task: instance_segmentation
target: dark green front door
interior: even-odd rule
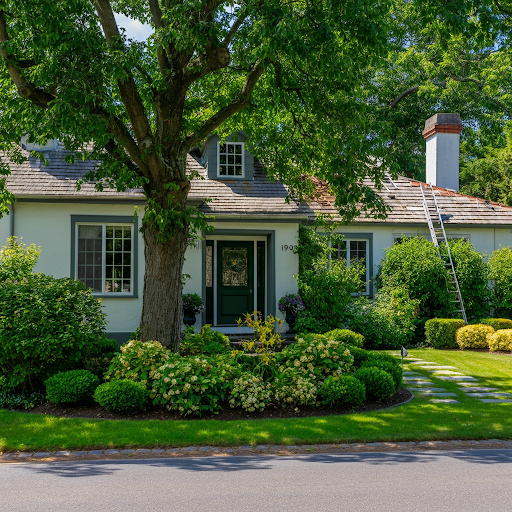
[[[254,242],[226,241],[217,241],[217,325],[234,324],[247,313],[252,313],[254,309]]]

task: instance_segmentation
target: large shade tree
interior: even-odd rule
[[[186,205],[192,177],[186,173],[186,153],[214,132],[223,136],[242,129],[249,134],[255,156],[263,162],[269,175],[286,183],[296,199],[311,193],[313,188],[304,175],[314,174],[330,182],[341,211],[348,220],[357,213],[356,201],[380,215],[384,209],[376,196],[359,182],[368,171],[380,181],[382,169],[371,165],[370,155],[383,155],[384,139],[377,136],[377,128],[371,125],[373,105],[368,100],[368,85],[388,45],[389,0],[322,0],[318,1],[248,0],[38,0],[10,1],[0,1],[0,117],[0,144],[11,160],[22,157],[15,145],[26,132],[38,142],[56,137],[79,158],[96,159],[100,164],[86,179],[122,190],[129,187],[142,187],[147,200],[142,226],[145,249],[145,277],[141,326],[143,339],[156,339],[166,345],[178,344],[181,321],[181,279],[184,255],[190,233],[206,223],[199,211]],[[134,41],[117,25],[115,13],[121,13],[151,26],[154,33],[145,41]],[[1,208],[13,199],[3,184],[0,188]],[[1,173],[9,174],[7,158],[2,164]]]

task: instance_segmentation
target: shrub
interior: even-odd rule
[[[358,407],[363,403],[366,397],[365,387],[363,383],[355,377],[351,375],[338,375],[327,377],[317,394],[323,399],[322,403],[329,406],[343,406]]]
[[[391,375],[385,371],[379,368],[371,366],[361,368],[354,373],[354,376],[364,384],[366,393],[366,399],[370,401],[378,401],[386,399],[395,393],[395,384]]]
[[[14,236],[7,239],[7,245],[0,248],[0,281],[11,280],[20,280],[32,273],[41,253],[40,247],[36,247],[34,243],[27,247],[25,243],[19,242],[17,237]]]
[[[487,340],[490,351],[512,351],[512,329],[500,329],[493,333],[489,333],[487,336]]]
[[[294,368],[285,368],[273,383],[274,391],[274,399],[276,403],[282,405],[283,408],[289,407],[306,406],[311,406],[315,405],[317,396],[317,386],[313,380],[305,376],[303,372]]]
[[[97,342],[88,346],[85,352],[80,366],[97,376],[102,380],[107,372],[113,359],[119,351],[119,348],[116,340],[99,337]]]
[[[248,412],[260,411],[264,410],[271,401],[273,395],[270,383],[265,383],[262,378],[256,376],[247,372],[243,372],[240,377],[234,380],[230,396],[229,403],[232,408],[239,407]]]
[[[151,389],[153,376],[157,369],[164,364],[170,359],[179,357],[160,344],[158,341],[148,341],[144,342],[136,340],[132,340],[120,347],[120,353],[115,356],[110,365],[105,380],[121,380],[128,379],[142,382],[149,389]]]
[[[10,389],[33,389],[42,386],[42,382],[55,373],[81,367],[84,355],[90,347],[98,342],[105,327],[105,318],[100,301],[92,296],[91,290],[79,281],[66,278],[58,279],[41,274],[31,274],[19,280],[7,280],[0,283],[0,377],[4,376]]]
[[[153,373],[153,386],[151,392],[151,396],[155,405],[164,405],[170,410],[177,410],[183,415],[194,414],[200,416],[205,412],[215,413],[221,410],[221,402],[229,396],[233,385],[233,381],[240,372],[240,368],[232,358],[229,360],[220,356],[216,357],[195,357],[191,356],[175,359],[168,361]]]
[[[98,404],[109,412],[114,413],[128,414],[137,412],[143,408],[148,396],[148,392],[143,383],[125,379],[126,380],[118,380],[102,384],[98,386],[94,394],[94,399]]]
[[[489,325],[495,329],[495,330],[506,329],[512,329],[512,320],[505,318],[484,318],[479,321],[480,324]]]
[[[476,324],[474,325],[467,325],[458,329],[456,335],[456,340],[458,345],[462,350],[466,348],[488,348],[487,335],[494,332],[494,330],[490,325]]]
[[[364,344],[364,336],[347,329],[336,329],[325,333],[324,335],[326,339],[331,339],[338,342],[348,345],[357,347],[362,348]]]
[[[373,356],[364,362],[361,367],[374,367],[379,368],[385,371],[390,374],[393,380],[395,388],[394,391],[397,391],[400,387],[402,383],[402,369],[400,363],[395,358],[391,361],[377,356]]]
[[[353,359],[349,347],[337,341],[329,339],[324,335],[312,334],[308,334],[300,338],[293,344],[288,346],[277,356],[278,360],[281,364],[281,372],[286,368],[293,368],[314,381],[322,381],[329,375],[351,371],[353,364]]]
[[[410,299],[408,290],[402,287],[385,288],[379,292],[374,300],[361,297],[354,300],[350,303],[348,309],[347,324],[353,330],[364,335],[366,348],[375,349],[396,349],[411,342],[415,332],[417,320],[416,316],[420,301]]]
[[[306,310],[301,310],[303,311],[299,311],[296,317],[296,321],[294,327],[295,332],[300,333],[323,333],[329,330],[327,323],[322,320],[317,318],[310,312]]]
[[[447,319],[435,318],[433,319],[429,319],[425,324],[425,334],[426,340],[433,348],[457,348],[456,333],[457,329],[464,326],[465,322],[460,319]]]
[[[493,304],[496,316],[502,316],[506,318],[512,316],[512,249],[509,247],[503,247],[493,252],[489,261],[490,273],[490,277],[493,287]]]
[[[353,364],[356,369],[361,367],[363,363],[363,362],[372,357],[372,352],[367,350],[356,347],[350,347],[350,352],[354,359],[354,363]]]
[[[405,288],[408,292],[410,299],[419,301],[419,318],[422,324],[427,318],[445,317],[454,310],[451,300],[451,295],[447,289],[448,273],[443,262],[438,255],[437,249],[433,243],[422,237],[402,238],[401,243],[397,243],[385,250],[386,254],[379,266],[379,270],[376,280],[379,289],[391,289],[399,287]]]
[[[213,355],[222,353],[230,350],[229,342],[229,338],[223,334],[217,331],[212,331],[210,325],[204,325],[199,333],[186,333],[185,337],[180,343],[179,350],[181,355],[186,356],[203,354],[208,355]]]
[[[98,377],[87,370],[72,370],[64,372],[60,372],[47,379],[44,383],[46,387],[47,398],[50,403],[57,405],[76,405],[90,402],[96,389],[100,383]]]
[[[489,265],[484,259],[481,253],[477,252],[469,241],[461,239],[454,239],[449,241],[449,245],[456,274],[464,304],[465,311],[469,320],[477,319],[489,313],[490,306],[492,298],[492,292],[489,286]]]

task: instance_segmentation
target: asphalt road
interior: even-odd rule
[[[512,512],[512,450],[457,450],[414,452],[321,454],[286,456],[209,457],[195,458],[2,464],[0,467],[0,511],[140,511],[318,511],[467,511]]]

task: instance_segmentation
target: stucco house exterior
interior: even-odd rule
[[[199,176],[193,180],[189,200],[214,218],[210,220],[214,230],[187,250],[184,271],[190,278],[185,285],[185,292],[200,294],[207,306],[195,326],[207,323],[227,333],[237,332],[236,319],[246,312],[255,310],[281,317],[276,304],[285,293],[297,291],[298,256],[293,252],[298,240],[298,226],[314,219],[318,212],[336,215],[334,200],[324,182],[316,180],[318,195],[306,203],[286,202],[287,188],[278,182],[270,182],[248,150],[244,133],[223,142],[216,136],[210,137],[202,150],[188,155],[188,168]],[[103,302],[107,315],[109,336],[125,342],[140,322],[144,268],[144,252],[139,220],[144,210],[144,197],[138,189],[121,192],[107,188],[99,193],[90,182],[83,185],[78,191],[75,183],[95,163],[78,161],[72,165],[65,161],[66,152],[59,148],[58,141],[52,141],[44,148],[48,166],[24,150],[27,160],[21,164],[11,163],[11,174],[7,179],[7,188],[16,195],[17,201],[10,206],[10,215],[0,219],[0,243],[10,236],[23,237],[23,243],[40,245],[43,251],[35,270],[59,277],[73,277],[83,280]],[[467,238],[478,251],[489,254],[500,246],[512,246],[512,207],[486,201],[458,193],[458,163],[461,122],[457,114],[436,114],[426,122],[424,135],[427,140],[427,181],[433,185],[448,237]],[[368,284],[365,293],[371,297],[375,292],[373,280],[386,249],[402,236],[429,235],[419,182],[401,177],[394,180],[389,178],[379,193],[390,209],[386,220],[362,216],[336,230],[346,236],[346,243],[340,250],[348,264],[355,259],[365,260]],[[365,184],[375,187],[369,179]]]

